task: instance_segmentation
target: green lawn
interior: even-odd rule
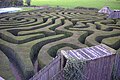
[[[57,6],[58,5],[63,7],[72,8],[77,6],[88,7],[102,8],[104,6],[108,6],[112,9],[120,9],[120,0],[116,1],[118,0],[31,0],[32,4],[33,5],[37,5],[41,6],[42,5]]]

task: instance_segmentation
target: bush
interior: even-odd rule
[[[69,59],[71,60],[68,60],[64,69],[64,73],[63,73],[65,80],[82,80],[86,79],[84,75],[84,69],[86,62],[81,60]]]

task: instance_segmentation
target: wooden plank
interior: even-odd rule
[[[113,79],[119,80],[120,78],[120,48],[118,49],[116,54],[117,54],[114,67],[113,74],[112,75]]]
[[[95,46],[91,47],[83,48],[75,50],[71,50],[63,51],[64,50],[61,51],[64,56],[68,59],[71,58],[75,58],[81,60],[91,60],[102,57],[107,56],[114,54],[115,54],[115,50],[114,50],[103,44],[102,44]]]
[[[47,66],[46,66],[36,74],[33,76],[34,77],[30,79],[33,80],[38,80],[36,79],[41,80],[47,80],[52,77],[60,70],[62,69],[60,67],[61,57],[57,57]]]
[[[91,61],[87,61],[87,63],[85,67],[84,76],[85,74],[86,78],[88,78],[88,80],[110,80],[113,66],[115,58],[115,55],[110,55],[112,56],[102,57]]]

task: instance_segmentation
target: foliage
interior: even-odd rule
[[[27,5],[30,6],[31,4],[31,0],[26,0]]]
[[[70,61],[69,59],[64,69],[64,74],[65,80],[82,80],[87,78],[84,76],[84,69],[86,62],[87,61],[74,59],[71,58]]]
[[[5,0],[0,2],[0,7],[4,7],[17,6],[23,6],[23,0]]]

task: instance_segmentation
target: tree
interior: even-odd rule
[[[31,4],[31,0],[26,0],[27,5],[30,6]]]
[[[0,0],[0,7],[4,7],[17,6],[23,6],[23,0]]]
[[[8,7],[12,5],[11,0],[1,0],[1,7]]]
[[[23,0],[15,0],[15,5],[18,6],[23,6]]]

